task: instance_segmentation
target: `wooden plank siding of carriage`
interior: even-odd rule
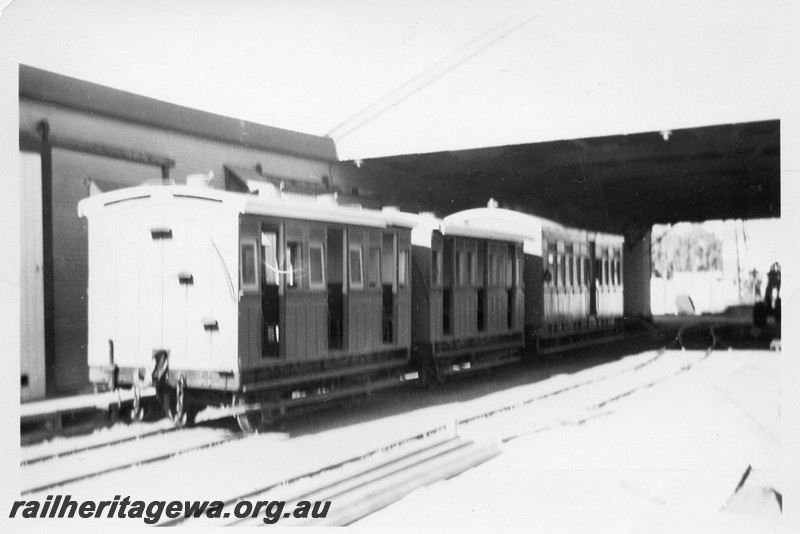
[[[519,246],[491,240],[449,236],[434,233],[431,237],[431,247],[415,246],[413,250],[414,267],[413,310],[413,343],[428,343],[446,340],[458,340],[483,337],[515,331],[520,332],[524,327],[525,304],[523,291],[525,283],[522,277],[522,250]],[[510,249],[514,251],[513,256],[521,259],[515,275]],[[444,310],[444,292],[450,293],[449,310]],[[446,332],[443,319],[445,312],[449,313],[450,328]],[[509,295],[514,299],[511,310],[512,316],[509,323]],[[441,271],[438,281],[435,273],[437,269]],[[484,294],[483,303],[479,297],[480,292]]]
[[[380,250],[381,242],[381,233],[377,230],[363,230],[351,229],[348,233],[348,250],[360,250],[362,283],[360,287],[351,284],[347,300],[347,330],[348,350],[352,353],[364,353],[378,349],[382,346],[382,291],[380,281],[373,278],[375,274],[370,272],[369,263],[370,248],[376,247]]]
[[[543,282],[543,323],[559,329],[576,327],[581,323],[585,323],[588,317],[589,301],[589,282],[586,275],[587,256],[585,255],[586,233],[582,231],[570,230],[559,231],[552,229],[544,232],[542,247],[542,259],[544,272],[548,275]]]
[[[488,243],[488,271],[486,279],[487,331],[491,333],[496,333],[508,330],[508,312],[507,273],[507,266],[509,261],[507,243]]]
[[[401,260],[405,261],[403,267],[405,275],[404,280],[401,285],[398,272],[398,280],[396,286],[396,311],[395,315],[396,319],[396,338],[394,344],[403,347],[408,347],[411,343],[411,333],[412,299],[411,295],[412,287],[412,267],[411,263],[412,259],[410,235],[406,232],[402,233],[398,232],[397,239],[397,254],[396,261],[399,270]]]
[[[280,309],[280,354],[274,357],[261,357],[262,315],[261,289],[243,290],[240,299],[239,347],[240,365],[251,368],[283,363],[292,363],[376,352],[396,347],[410,348],[411,330],[410,239],[407,230],[373,229],[299,220],[284,220],[245,215],[240,226],[240,240],[259,242],[262,224],[279,231],[278,245],[278,261],[286,270],[285,255],[290,243],[300,247],[300,260],[291,265],[296,282],[293,287],[288,286],[286,275],[282,276],[279,287]],[[342,349],[329,347],[329,328],[334,328],[329,320],[329,291],[343,291],[343,315],[338,318],[344,326]],[[394,297],[394,337],[386,343],[383,338],[383,283],[390,281]],[[312,286],[310,279],[310,247],[322,245],[325,277],[324,284]],[[350,284],[350,256],[345,252],[355,248],[360,251],[362,284]],[[382,261],[378,273],[368,270],[369,248],[383,248]],[[401,250],[405,252],[405,284],[400,288],[397,279],[397,259]],[[334,241],[328,239],[330,234],[342,236]],[[341,251],[330,251],[331,246],[342,247]]]
[[[245,288],[240,285],[239,298],[238,352],[239,356],[239,369],[251,368],[260,365],[262,358],[261,333],[262,315],[260,290]],[[260,240],[260,219],[250,216],[241,216],[239,227],[239,244],[250,242],[258,244]],[[257,278],[257,283],[261,285],[261,280]],[[237,269],[238,273],[242,266]]]
[[[623,241],[621,237],[599,234],[596,238],[596,261],[600,267],[599,272],[595,275],[598,280],[597,289],[597,310],[599,318],[610,319],[624,316],[624,284],[622,279]]]
[[[544,336],[566,330],[593,328],[590,318],[609,320],[623,316],[622,252],[622,237],[603,234],[594,234],[573,230],[552,230],[545,231],[542,247],[542,270],[549,275],[542,281],[543,293],[541,306],[542,316],[539,325]],[[593,295],[595,300],[595,314],[591,313],[591,302]],[[535,312],[528,304],[529,313]]]
[[[294,288],[286,287],[284,295],[284,333],[281,337],[281,349],[283,358],[288,362],[293,362],[325,358],[328,353],[328,339],[327,291],[324,287],[312,289],[309,274],[310,244],[324,244],[328,239],[325,224],[294,221],[286,221],[285,226],[285,243],[294,242],[300,243],[302,249],[300,267],[295,266],[299,284]]]

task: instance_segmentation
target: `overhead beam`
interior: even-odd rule
[[[136,163],[160,167],[162,172],[162,179],[168,179],[170,169],[174,168],[176,164],[175,160],[167,157],[136,151],[121,147],[56,136],[47,135],[48,143],[51,148],[56,148]],[[20,130],[20,146],[32,147],[44,144],[43,140],[26,131]],[[39,127],[41,130],[43,124],[48,124],[43,120]],[[49,124],[46,129],[49,133]]]

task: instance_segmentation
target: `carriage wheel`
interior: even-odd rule
[[[182,375],[178,380],[178,382],[174,389],[165,385],[157,388],[157,395],[162,406],[166,417],[172,422],[175,427],[180,428],[192,425],[197,414],[197,410],[188,410],[185,401],[185,379]]]
[[[234,415],[242,432],[247,433],[255,433],[272,423],[273,419],[270,415],[265,416],[263,410],[254,410]],[[243,393],[234,393],[232,403],[233,407],[239,407],[249,404],[247,399]]]

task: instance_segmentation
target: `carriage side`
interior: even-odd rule
[[[239,345],[241,392],[245,404],[260,404],[273,415],[314,402],[363,394],[400,384],[412,374],[408,367],[411,335],[410,229],[355,217],[336,221],[281,217],[247,212],[241,217],[239,279],[241,287]]]
[[[524,312],[522,266],[523,257],[521,241],[456,224],[441,223],[438,227],[424,224],[414,230],[414,278],[412,299],[414,304],[413,359],[429,381],[440,382],[448,375],[469,370],[473,371],[516,360],[523,345]]]
[[[94,383],[141,389],[154,385],[171,418],[182,420],[181,408],[191,415],[209,404],[227,405],[245,427],[305,405],[372,392],[414,378],[408,367],[411,341],[410,227],[377,211],[339,205],[331,198],[269,197],[180,186],[131,188],[87,199],[78,209],[90,220],[89,347],[90,378]]]

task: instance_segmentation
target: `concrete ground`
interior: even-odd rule
[[[771,532],[781,529],[780,424],[780,353],[763,351],[719,351],[693,364],[690,369],[603,407],[602,415],[528,434],[504,443],[502,455],[460,476],[418,490],[401,501],[356,523],[370,530],[402,525],[404,531],[416,529],[468,532],[520,530],[535,532]],[[514,414],[520,427],[528,424],[525,410]]]

